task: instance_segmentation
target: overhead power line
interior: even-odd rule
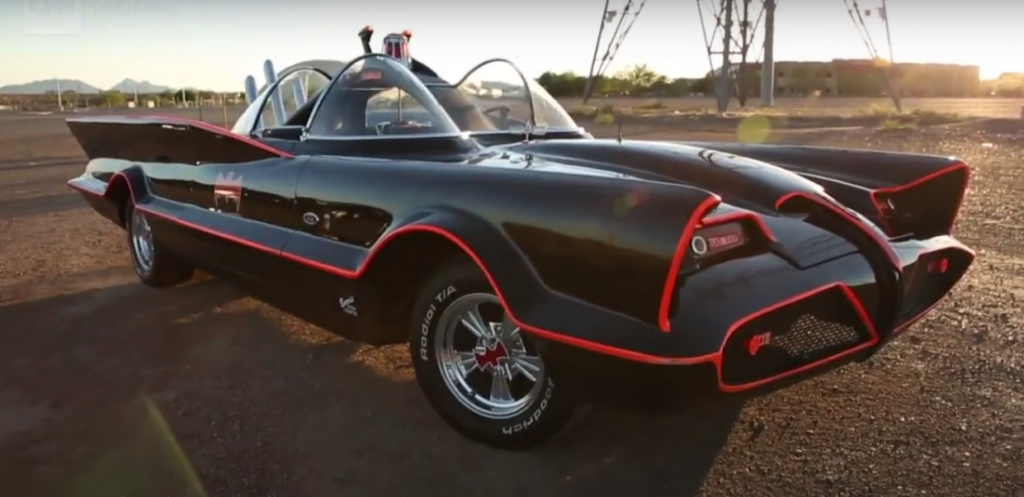
[[[621,12],[609,9],[609,2],[606,0],[591,65],[583,98],[585,103],[590,97],[593,90],[593,82],[598,78],[602,77],[610,66],[647,2],[647,0],[642,0],[636,5],[633,0],[626,0]],[[605,25],[614,22],[617,17],[616,25],[599,63],[596,62],[604,32]]]
[[[852,6],[849,0],[843,0],[844,5],[868,52],[871,59],[876,63],[883,60],[871,36],[870,31],[864,19],[864,14],[870,16],[870,10],[863,11],[856,0],[852,0]],[[894,76],[895,64],[893,57],[893,47],[886,1],[882,0],[882,6],[876,9],[885,26],[889,56],[885,68],[887,88],[897,111],[902,112],[901,100]]]

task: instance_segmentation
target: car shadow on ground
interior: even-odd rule
[[[428,406],[414,383],[405,347],[366,348],[332,337],[319,329],[251,301],[227,283],[211,279],[160,292],[133,282],[0,306],[0,426],[0,486],[14,495],[269,495],[336,495],[385,496],[409,494],[452,495],[484,489],[493,497],[509,496],[696,495],[739,416],[738,403],[709,405],[682,416],[655,418],[600,411],[581,416],[576,425],[551,443],[531,453],[505,453],[465,441],[444,425]]]

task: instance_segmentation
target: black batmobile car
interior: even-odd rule
[[[374,344],[408,342],[419,383],[432,405],[451,426],[472,439],[503,448],[528,448],[558,433],[579,402],[610,402],[623,406],[671,409],[706,393],[761,393],[872,355],[942,300],[971,265],[975,253],[950,236],[968,181],[969,167],[956,158],[806,147],[717,143],[669,143],[595,139],[578,127],[554,99],[507,60],[484,62],[456,84],[448,83],[420,62],[370,52],[347,63],[319,61],[293,66],[260,93],[230,131],[177,118],[85,117],[67,121],[90,160],[83,175],[68,181],[96,211],[125,229],[135,270],[145,285],[166,287],[186,282],[197,267],[240,283],[252,292],[346,337]]]

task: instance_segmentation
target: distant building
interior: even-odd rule
[[[865,96],[883,96],[888,94],[885,63],[867,59],[834,59],[830,61],[779,61],[775,63],[775,90],[777,95],[808,95],[816,92],[822,95]],[[978,96],[980,89],[980,67],[949,64],[896,63],[895,68],[896,83],[901,95],[911,97],[967,97]],[[761,63],[750,63],[747,67],[748,71],[760,73]],[[749,89],[756,95],[759,84],[747,84]]]
[[[791,94],[796,95],[811,93],[816,91],[826,95],[838,94],[838,81],[834,65],[829,62],[779,61],[775,63],[775,88],[776,94],[781,95]]]
[[[978,66],[967,66],[951,64],[928,64],[900,63],[896,66],[899,88],[902,95],[916,97],[968,97],[977,95],[980,88],[980,71]]]

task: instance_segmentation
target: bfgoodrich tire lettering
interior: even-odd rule
[[[499,448],[515,450],[530,448],[546,441],[559,432],[571,418],[575,405],[568,392],[560,388],[556,378],[552,378],[527,333],[521,331],[508,319],[487,279],[472,262],[460,260],[440,269],[424,286],[414,305],[410,327],[410,349],[419,384],[432,405],[447,423],[467,438]]]

